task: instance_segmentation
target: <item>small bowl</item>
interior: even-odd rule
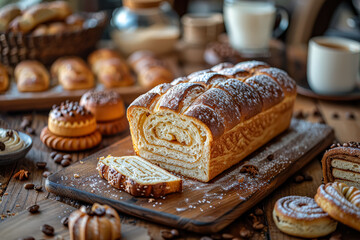
[[[25,157],[27,153],[28,153],[32,146],[32,138],[26,134],[21,132],[18,132],[18,133],[20,137],[25,143],[25,148],[21,149],[17,151],[2,155],[0,155],[0,166],[10,164],[10,163]]]

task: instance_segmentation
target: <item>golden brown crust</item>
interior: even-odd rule
[[[30,31],[40,24],[51,21],[60,21],[64,20],[67,16],[71,15],[72,12],[67,2],[61,1],[56,1],[48,3],[43,3],[32,6],[25,10],[22,15],[18,19],[16,25],[13,25],[12,31],[26,33]]]
[[[126,117],[125,115],[119,119],[111,120],[113,121],[103,122],[97,122],[97,129],[103,136],[107,136],[116,134],[124,131],[128,129],[129,127],[129,125]]]
[[[99,131],[96,131],[89,135],[81,137],[64,137],[58,136],[54,134],[49,131],[48,127],[45,127],[42,131],[40,135],[40,138],[43,143],[50,148],[61,151],[79,151],[83,150],[90,149],[98,145],[101,141],[101,135]]]
[[[85,89],[92,88],[95,83],[94,77],[90,69],[82,59],[77,57],[64,57],[55,61],[51,67],[51,73],[53,77],[57,79],[64,89],[69,90]]]
[[[121,221],[119,216],[115,210],[107,205],[101,205],[95,202],[91,209],[91,210],[83,206],[78,210],[71,213],[69,219],[69,225],[70,239],[73,240],[98,239],[119,240],[121,237]]]
[[[48,89],[50,84],[50,79],[49,74],[47,70],[44,65],[37,61],[33,60],[26,60],[21,62],[16,66],[14,71],[15,79],[17,83],[17,87],[19,91],[24,92],[33,92],[44,91]]]
[[[88,60],[89,65],[92,67],[99,61],[102,60],[115,58],[118,59],[122,59],[120,54],[117,51],[109,49],[104,48],[96,50],[89,55]]]
[[[318,205],[333,218],[338,221],[359,231],[360,231],[360,192],[357,188],[348,186],[344,183],[335,182],[331,183],[327,183],[326,185],[322,185],[318,188],[317,193],[314,198]]]
[[[114,168],[105,164],[100,157],[100,159],[97,165],[97,169],[99,173],[100,177],[101,177],[108,181],[108,183],[114,187],[125,191],[134,196],[139,197],[151,197],[158,198],[174,192],[180,192],[182,189],[182,181],[180,178],[178,181],[168,182],[161,182],[153,184],[143,184],[139,183],[132,179],[128,176],[124,175],[119,172]]]
[[[8,5],[1,8],[0,9],[0,32],[4,32],[8,30],[9,23],[15,18],[21,14],[21,10],[15,5]]]
[[[6,67],[1,64],[0,65],[0,92],[3,92],[7,90],[9,85],[9,78]]]

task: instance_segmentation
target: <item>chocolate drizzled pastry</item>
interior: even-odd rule
[[[328,151],[327,150],[322,159],[323,174],[325,183],[337,181],[360,188],[360,183],[359,179],[360,173],[360,142],[351,141],[341,144],[333,144]]]
[[[50,113],[50,117],[54,119],[56,119],[60,121],[65,121],[74,122],[86,120],[93,116],[91,112],[86,110],[84,107],[79,105],[79,102],[75,102],[65,101],[67,102],[63,102],[58,106],[54,105]]]

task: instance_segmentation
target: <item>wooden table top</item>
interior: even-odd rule
[[[47,111],[31,111],[33,112],[0,113],[0,118],[9,124],[9,128],[19,129],[23,116],[29,114],[33,116],[32,128],[36,129],[33,137],[33,147],[26,157],[13,164],[0,167],[0,222],[17,215],[28,207],[38,202],[45,203],[49,206],[58,206],[49,202],[60,201],[78,208],[82,203],[69,199],[65,199],[47,192],[44,188],[45,179],[42,175],[43,170],[36,168],[36,162],[47,161],[47,171],[54,172],[63,168],[49,157],[51,150],[40,141],[39,136],[42,128],[47,125]],[[303,169],[299,170],[299,173],[305,173],[311,176],[314,180],[297,183],[290,179],[258,205],[226,228],[219,234],[228,233],[239,238],[239,229],[246,227],[255,232],[250,239],[298,239],[281,233],[274,224],[271,214],[276,200],[283,196],[294,195],[314,196],[318,187],[322,181],[322,175],[320,162],[321,156],[318,156]],[[360,141],[360,101],[342,102],[317,100],[298,95],[295,105],[295,113],[301,112],[305,119],[312,122],[324,122],[334,128],[337,142]],[[149,236],[153,239],[162,239],[161,230],[170,228],[121,214],[122,222],[131,225],[147,228]],[[100,146],[89,151],[74,153],[72,155],[73,163],[127,136],[129,131],[116,136],[104,138]],[[259,217],[266,227],[256,232],[252,227],[252,214],[258,207],[264,211],[264,215]],[[344,239],[359,239],[360,233],[340,224],[337,231],[341,233]],[[203,69],[207,66],[181,64],[181,70],[184,75],[194,71]],[[31,173],[28,180],[22,181],[13,178],[14,174],[21,169],[27,170]],[[43,186],[43,191],[25,190],[23,186],[26,183],[32,183]],[[181,239],[199,239],[203,235],[181,231]],[[290,54],[300,54],[292,52]]]

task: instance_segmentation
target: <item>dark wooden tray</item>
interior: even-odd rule
[[[334,138],[334,132],[328,125],[316,124],[300,120],[293,119],[290,128],[285,132],[271,141],[240,163],[229,169],[208,183],[204,183],[184,178],[182,193],[171,194],[161,199],[136,198],[124,192],[115,189],[99,177],[96,169],[97,157],[109,155],[117,156],[134,154],[130,136],[88,157],[81,162],[72,165],[48,177],[46,187],[49,192],[92,203],[97,202],[109,204],[120,211],[140,218],[175,227],[197,232],[218,232],[264,198],[331,144]],[[245,163],[256,165],[259,169],[259,174],[253,177],[244,173],[240,173],[241,166]],[[81,178],[74,178],[74,174],[79,174]],[[273,155],[273,160],[268,160],[269,155]]]

